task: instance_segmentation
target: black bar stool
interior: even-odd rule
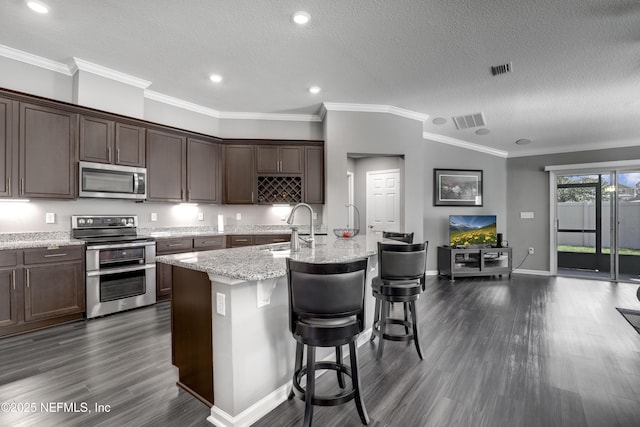
[[[414,232],[408,233],[391,232],[383,231],[381,236],[385,239],[389,239],[394,240],[401,241],[405,243],[412,244],[413,242]]]
[[[288,280],[290,329],[296,342],[295,368],[289,399],[296,395],[305,402],[304,426],[311,426],[313,414],[313,405],[322,406],[332,406],[342,404],[354,399],[362,423],[366,425],[369,421],[362,397],[358,365],[356,339],[364,328],[364,301],[367,265],[367,259],[356,260],[352,262],[325,264],[314,264],[291,260],[286,258]],[[339,387],[344,390],[344,373],[351,378],[352,387],[333,396],[315,394],[315,369],[336,370]],[[336,355],[336,362],[315,362],[316,347],[335,347]],[[350,366],[343,364],[341,346],[349,344]],[[306,366],[302,364],[305,344],[307,348]],[[306,388],[302,387],[300,383],[302,376],[306,376]]]
[[[380,337],[376,359],[381,359],[385,340],[402,341],[414,341],[419,357],[423,359],[419,341],[418,328],[415,303],[425,286],[426,257],[428,242],[407,245],[393,244],[385,244],[378,241],[378,263],[379,275],[372,280],[372,287],[373,295],[376,300],[372,331],[371,342]],[[390,303],[399,302],[403,303],[404,319],[390,318]],[[405,328],[404,334],[393,334],[387,332],[387,326],[392,324],[401,325]],[[409,312],[412,317],[409,321]]]

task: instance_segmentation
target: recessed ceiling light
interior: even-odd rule
[[[49,12],[49,7],[45,4],[39,1],[33,0],[31,0],[27,2],[27,6],[34,11],[41,14],[45,14]]]
[[[531,140],[527,139],[520,139],[516,141],[515,140],[515,144],[520,145],[526,145],[532,142]]]
[[[309,88],[309,92],[312,94],[316,94],[320,93],[321,89],[321,88],[317,86],[313,86]]]
[[[447,119],[442,117],[438,117],[433,119],[433,124],[440,125],[442,125],[446,123],[447,121]]]
[[[220,83],[222,80],[223,79],[221,75],[217,74],[211,74],[210,77],[209,77],[212,82],[216,83]]]
[[[490,133],[490,130],[485,128],[481,128],[483,129],[479,129],[474,132],[478,135],[486,135]]]
[[[299,25],[303,25],[307,24],[310,20],[310,14],[306,12],[302,11],[298,11],[293,14],[292,17],[293,22]]]

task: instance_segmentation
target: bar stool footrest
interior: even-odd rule
[[[341,393],[333,395],[314,395],[312,399],[312,404],[318,406],[333,406],[342,404],[352,400],[355,396],[356,391],[354,387]],[[329,370],[340,371],[352,378],[351,368],[346,365],[333,362],[323,361],[315,363],[315,370]],[[294,375],[293,388],[294,394],[303,401],[305,400],[305,390],[300,384],[301,378],[306,375],[307,367],[305,364],[301,369],[297,370]]]

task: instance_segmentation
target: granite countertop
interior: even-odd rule
[[[161,256],[157,257],[155,261],[205,272],[209,274],[247,281],[255,281],[284,276],[286,275],[286,265],[285,258],[316,263],[327,263],[348,261],[377,254],[377,243],[381,238],[374,233],[347,239],[340,239],[333,236],[317,236],[316,241],[316,247],[312,249],[301,243],[301,251],[294,253],[288,251],[289,243],[284,243],[236,248]]]
[[[85,245],[84,241],[71,238],[69,232],[35,232],[33,233],[0,233],[0,250],[7,249],[49,248],[50,247],[66,246]]]

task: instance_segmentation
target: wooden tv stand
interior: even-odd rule
[[[508,247],[498,248],[456,248],[445,246],[438,246],[438,274],[449,276],[451,281],[455,281],[455,277],[472,276],[484,276],[508,274],[511,279],[512,267],[512,248]]]

